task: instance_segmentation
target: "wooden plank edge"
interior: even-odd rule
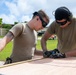
[[[38,58],[29,60],[19,62],[8,64],[0,66],[0,68],[3,68],[16,65],[25,63],[35,61],[44,59],[43,56],[42,58]]]

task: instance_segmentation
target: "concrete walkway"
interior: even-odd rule
[[[0,65],[1,67],[4,63],[4,61],[0,61]]]

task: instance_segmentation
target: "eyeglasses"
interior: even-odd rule
[[[44,27],[46,27],[47,23],[40,17],[42,16],[39,16],[40,19],[42,23],[43,28]]]
[[[61,22],[55,21],[62,26],[66,24],[67,22],[67,20],[63,22]]]
[[[47,24],[42,18],[38,12],[34,12],[33,15],[35,15],[33,16],[38,15],[42,23],[42,26],[45,27],[46,27]]]

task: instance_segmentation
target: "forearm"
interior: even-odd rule
[[[42,37],[41,41],[41,45],[44,52],[47,51],[47,40],[48,40],[50,36],[52,36],[47,30]]]
[[[35,50],[35,55],[43,55],[43,51],[39,50]]]
[[[46,40],[45,39],[41,39],[41,46],[44,53],[47,49],[46,44]]]
[[[73,50],[65,53],[66,57],[76,57],[76,50]]]
[[[3,38],[0,42],[0,51],[2,51],[6,45],[7,44],[12,40],[14,36],[13,36],[11,32],[8,32],[4,38],[3,36]]]
[[[3,39],[0,41],[0,50],[1,52],[4,48],[6,44]]]

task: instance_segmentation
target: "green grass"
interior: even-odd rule
[[[55,49],[57,45],[57,40],[48,40],[47,43],[47,49],[50,50]],[[38,40],[36,48],[39,50],[43,49],[41,47],[41,45],[40,40]]]
[[[6,45],[6,46],[0,53],[0,60],[4,60],[8,57],[9,57],[12,51],[12,42],[10,42],[10,43]]]
[[[12,44],[12,40],[11,42],[7,44],[5,48],[4,47],[3,51],[0,52],[0,60],[4,60],[3,61],[8,57],[9,57],[12,51],[12,47],[13,45]],[[48,50],[52,50],[52,49],[56,48],[57,42],[57,40],[48,40],[47,43],[47,48]],[[42,49],[41,46],[40,41],[39,39],[36,47],[39,51],[40,50]]]

